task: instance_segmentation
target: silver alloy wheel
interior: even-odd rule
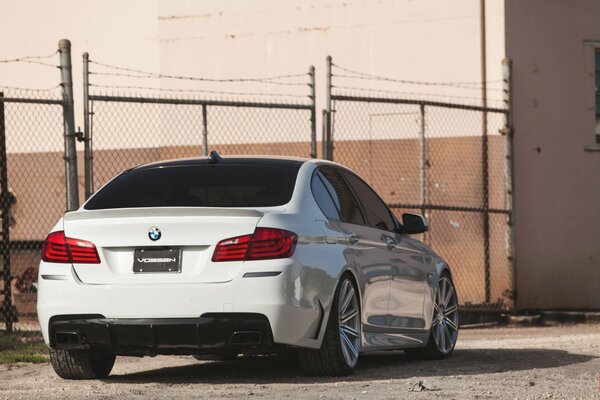
[[[457,339],[458,333],[458,303],[456,293],[452,282],[447,276],[443,276],[439,279],[434,306],[434,312],[432,324],[433,336],[439,351],[445,354],[449,354],[453,349]]]
[[[338,306],[339,332],[342,352],[347,366],[354,367],[357,363],[361,345],[360,336],[360,317],[358,299],[357,293],[349,279],[345,279],[342,284],[339,295]]]

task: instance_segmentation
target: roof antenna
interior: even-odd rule
[[[208,163],[211,164],[215,164],[222,160],[222,157],[217,153],[219,152],[212,150],[208,158]]]

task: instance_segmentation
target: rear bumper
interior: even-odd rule
[[[42,262],[40,268],[37,311],[45,343],[52,346],[51,322],[57,321],[65,316],[93,315],[82,319],[103,320],[186,320],[195,324],[207,314],[260,314],[267,319],[273,344],[312,348],[317,348],[321,345],[318,333],[325,311],[320,307],[318,293],[313,291],[304,293],[310,295],[310,300],[302,297],[303,293],[297,290],[295,283],[297,276],[290,272],[291,268],[280,268],[281,274],[276,276],[250,277],[240,276],[229,282],[219,283],[188,284],[92,285],[82,283],[72,269],[60,264],[49,264]],[[147,329],[140,328],[135,335],[144,336]],[[265,271],[278,270],[267,264]],[[228,340],[222,336],[221,342]]]
[[[231,348],[242,349],[253,348],[258,349],[271,348],[273,344],[271,328],[267,317],[261,314],[245,313],[208,313],[196,318],[150,318],[122,319],[106,318],[101,315],[62,315],[51,318],[49,329],[50,346],[59,349],[71,349],[94,348],[112,352],[121,355],[191,354],[205,352],[210,350]]]

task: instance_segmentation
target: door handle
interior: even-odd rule
[[[383,236],[384,239],[387,244],[388,249],[394,249],[397,243],[395,240],[388,236]]]
[[[359,240],[359,238],[357,234],[351,233],[348,237],[348,242],[351,244],[356,244]]]

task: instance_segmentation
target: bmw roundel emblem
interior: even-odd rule
[[[161,232],[159,228],[155,227],[150,227],[149,229],[148,236],[152,241],[156,241],[160,239],[161,237]]]

